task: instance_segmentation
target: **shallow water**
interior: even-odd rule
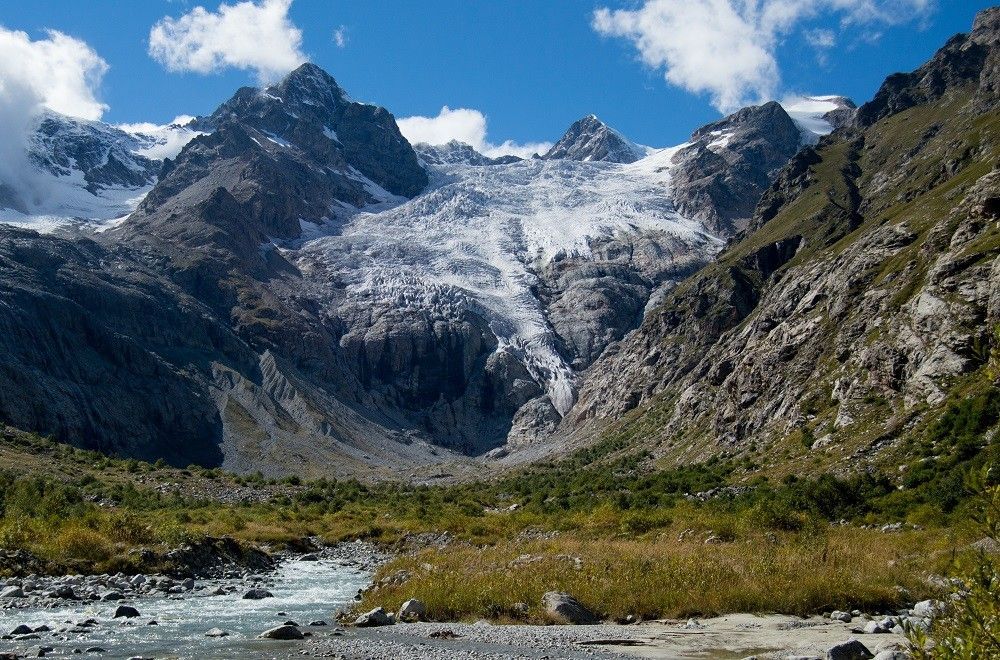
[[[336,608],[352,601],[355,594],[370,582],[371,574],[337,561],[288,561],[269,577],[273,583],[267,588],[275,597],[257,601],[243,600],[242,595],[249,586],[240,581],[213,580],[199,582],[206,590],[191,592],[182,600],[172,600],[162,596],[144,597],[131,602],[142,615],[130,621],[111,619],[118,603],[71,602],[54,609],[0,610],[0,631],[7,633],[22,623],[34,628],[45,624],[54,630],[91,618],[101,622],[86,635],[42,634],[42,639],[22,642],[0,641],[0,651],[17,650],[23,652],[49,645],[55,649],[52,655],[72,654],[74,649],[100,647],[107,650],[102,658],[129,658],[134,656],[192,658],[237,658],[266,656],[269,649],[287,648],[285,643],[256,639],[261,632],[290,620],[300,624],[305,632],[310,622],[322,619],[333,625],[332,614]],[[237,592],[223,596],[206,596],[217,586],[229,583],[241,586]],[[204,632],[217,627],[230,633],[225,638],[206,638]],[[146,625],[152,620],[159,622],[157,626]]]

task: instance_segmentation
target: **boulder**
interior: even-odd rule
[[[267,590],[262,588],[255,588],[249,590],[243,595],[243,599],[248,600],[259,600],[273,597],[273,594]]]
[[[10,635],[15,636],[25,635],[33,633],[34,631],[33,629],[26,625],[23,624],[18,626],[10,632]]]
[[[944,606],[941,602],[936,600],[925,600],[915,604],[913,608],[913,614],[918,617],[931,618]]]
[[[897,649],[886,649],[881,651],[874,656],[874,660],[910,660],[911,656],[904,651]]]
[[[840,643],[829,649],[826,656],[827,660],[870,660],[875,657],[868,648],[858,640],[852,639],[845,642]]]
[[[0,598],[8,599],[11,598],[24,598],[25,594],[21,588],[17,586],[11,586],[0,591]]]
[[[135,618],[140,616],[139,612],[136,608],[129,606],[123,605],[116,608],[113,618]]]
[[[358,617],[353,624],[357,627],[378,627],[391,625],[395,625],[395,618],[381,607],[378,607]]]
[[[304,639],[304,634],[296,627],[283,625],[268,630],[261,634],[260,638],[264,639],[279,640],[299,640]]]
[[[879,622],[873,621],[869,621],[866,625],[863,630],[865,634],[884,634],[889,632],[891,628],[886,628]]]
[[[102,601],[110,602],[115,601],[122,600],[124,597],[122,593],[117,591],[110,591],[101,596]]]
[[[851,623],[853,616],[848,612],[839,611],[835,611],[831,613],[830,618],[831,620],[838,621],[845,623]]]
[[[560,592],[546,592],[542,598],[542,605],[546,614],[555,621],[579,625],[588,625],[598,623],[598,618],[571,595]]]
[[[60,585],[50,592],[50,597],[72,600],[76,600],[77,597],[72,586],[66,585]]]
[[[424,603],[417,599],[410,599],[403,603],[396,618],[401,621],[418,621],[424,618],[426,613],[426,607]]]
[[[220,638],[229,636],[228,632],[219,628],[212,628],[205,633],[205,636],[211,638]]]

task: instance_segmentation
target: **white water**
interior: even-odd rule
[[[335,609],[352,601],[354,594],[370,582],[371,574],[337,561],[322,560],[317,562],[293,561],[284,564],[272,575],[273,585],[266,587],[275,597],[257,601],[243,600],[242,595],[249,586],[240,581],[213,580],[198,582],[205,590],[191,592],[179,601],[160,596],[143,598],[131,602],[142,615],[133,620],[111,619],[118,603],[71,602],[53,609],[0,610],[0,632],[8,633],[22,623],[34,628],[45,625],[55,630],[92,618],[101,623],[85,635],[42,633],[42,639],[22,642],[0,642],[0,651],[17,650],[21,652],[50,645],[58,655],[71,654],[74,649],[105,648],[108,653],[88,657],[129,658],[133,656],[191,658],[241,658],[257,656],[287,644],[256,639],[259,633],[293,619],[305,633],[310,622],[322,619],[333,626],[332,616]],[[235,593],[223,596],[208,596],[216,587],[227,583],[240,585]],[[231,634],[223,638],[207,638],[204,633],[213,628],[219,628]],[[158,626],[147,625],[150,620],[158,621]]]

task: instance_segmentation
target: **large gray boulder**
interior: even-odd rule
[[[565,593],[552,591],[544,594],[541,602],[547,616],[557,622],[578,625],[591,625],[599,622],[598,618],[571,595]]]

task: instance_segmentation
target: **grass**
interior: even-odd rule
[[[692,466],[658,470],[645,453],[626,455],[616,440],[596,445],[564,460],[548,463],[493,481],[434,487],[392,483],[366,484],[355,481],[266,480],[192,468],[185,470],[99,456],[26,434],[0,435],[0,452],[16,466],[35,461],[27,472],[0,474],[0,548],[24,550],[41,559],[53,572],[133,572],[141,569],[136,549],[166,550],[206,536],[230,536],[246,544],[294,548],[304,537],[317,536],[329,543],[360,538],[400,549],[411,534],[448,532],[455,541],[444,549],[402,554],[382,570],[380,577],[406,570],[412,578],[368,592],[361,606],[395,606],[410,596],[423,599],[434,619],[488,618],[541,622],[540,599],[545,590],[567,590],[602,616],[653,618],[753,610],[805,614],[834,608],[891,609],[935,594],[926,576],[946,572],[954,556],[976,538],[962,484],[969,472],[997,462],[998,443],[986,438],[1000,417],[1000,393],[956,399],[936,423],[923,430],[918,446],[940,458],[902,476],[871,474],[771,480],[761,473],[748,479],[744,463],[720,458]],[[258,501],[224,503],[215,496],[247,484],[264,497]],[[899,520],[918,521],[927,528],[887,534],[872,526]],[[734,485],[726,494],[703,501],[687,495]]]
[[[427,604],[429,618],[441,620],[488,618],[544,622],[545,614],[539,605],[543,593],[553,590],[569,592],[602,617],[621,619],[630,615],[646,619],[713,615],[734,612],[778,612],[804,615],[837,608],[881,611],[936,594],[924,577],[947,561],[950,540],[944,532],[889,534],[854,528],[813,529],[797,533],[772,533],[744,527],[733,521],[715,520],[716,526],[736,525],[729,542],[705,545],[705,531],[685,534],[683,530],[702,527],[694,520],[684,518],[642,540],[588,539],[575,535],[544,541],[514,541],[484,548],[465,546],[425,552],[401,558],[380,570],[379,580],[403,570],[413,576],[401,584],[390,584],[367,593],[359,609],[379,606],[396,607],[409,598],[419,598]]]

